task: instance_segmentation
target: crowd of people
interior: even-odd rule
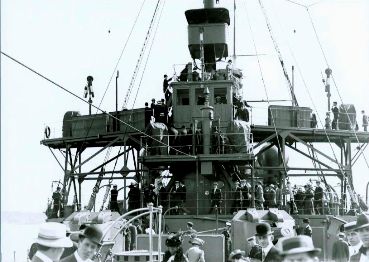
[[[236,249],[232,251],[232,242],[231,221],[227,222],[221,233],[224,237],[224,249],[225,261],[252,261],[256,262],[289,261],[322,261],[321,249],[313,246],[314,231],[310,225],[310,219],[304,217],[302,226],[296,224],[294,236],[276,238],[270,224],[266,222],[255,223],[255,235],[247,238],[244,244],[245,250]],[[67,262],[92,261],[99,254],[104,238],[104,234],[98,226],[90,225],[82,225],[79,231],[71,232],[64,224],[53,222],[48,222],[41,225],[38,235],[30,250],[28,257],[31,262]],[[361,213],[356,220],[343,224],[337,233],[330,254],[325,254],[331,261],[340,262],[352,262],[369,261],[369,217],[369,213]],[[167,249],[163,256],[163,262],[205,262],[207,254],[203,251],[206,243],[195,229],[193,222],[188,221],[186,230],[169,235],[165,242]],[[142,221],[139,219],[128,225],[123,233],[125,237],[125,250],[136,250],[136,243],[130,242],[137,234],[148,234],[149,227],[143,230]],[[182,247],[184,236],[189,239],[190,247],[184,251]]]

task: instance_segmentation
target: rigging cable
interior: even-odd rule
[[[313,106],[317,114],[318,120],[320,124],[324,127],[323,123],[321,119],[316,106],[309,90],[307,86],[307,84],[304,77],[303,76],[301,69],[293,52],[290,46],[288,44],[289,49],[297,67],[299,74],[302,80],[304,86],[307,92]],[[327,129],[323,129],[327,138],[329,145],[334,156],[334,158],[336,162],[337,163],[343,177],[343,180],[341,181],[344,181],[346,177],[342,167],[340,163],[339,165],[338,159],[333,148],[332,143],[326,130]],[[351,184],[351,188],[353,188],[353,187]],[[343,193],[342,191],[341,194]]]
[[[281,52],[279,48],[276,40],[274,37],[272,30],[271,25],[268,18],[266,11],[263,5],[262,0],[260,0],[258,1],[264,16],[270,36],[274,45],[274,47],[278,55],[278,56],[283,72],[288,85],[293,104],[293,106],[298,106],[298,103],[294,92],[293,87],[288,75],[287,71],[285,67],[283,58]]]
[[[151,136],[143,132],[135,127],[104,110],[92,104],[91,106],[106,115],[114,119],[127,126],[146,137],[151,139],[160,144],[174,150],[175,151],[183,155],[196,159],[197,157],[186,153],[162,142],[162,141],[158,140]],[[13,61],[39,76],[44,79],[68,93],[84,103],[89,104],[88,101],[85,100],[79,96],[64,87],[47,77],[38,72],[21,62],[9,55],[2,51],[1,50],[1,54],[2,54]]]
[[[306,7],[306,10],[309,16],[310,20],[312,26],[318,43],[326,63],[326,64],[329,69],[329,65],[328,60],[320,40],[318,34],[313,20],[308,7]],[[332,78],[334,85],[335,86],[339,97],[342,104],[343,104],[343,100],[341,95],[337,84],[333,75],[332,73]],[[345,112],[350,123],[351,128],[353,125],[353,124],[349,116],[347,109],[344,107]],[[351,175],[350,173],[349,182],[350,183],[352,190],[353,188],[352,173]],[[359,137],[358,139],[357,133],[355,129],[353,129],[354,134],[357,141],[360,145]],[[364,153],[363,156],[367,167],[369,170],[369,165],[366,157]]]
[[[149,27],[145,38],[144,43],[141,49],[138,60],[137,60],[135,68],[129,85],[126,95],[124,99],[122,108],[124,109],[127,107],[128,101],[132,91],[133,87],[135,83],[136,77],[138,73],[147,45],[148,42],[150,37],[153,24],[156,17],[159,5],[161,0],[158,0],[157,2],[153,16],[151,19]]]
[[[322,122],[320,117],[319,112],[316,107],[306,83],[306,82],[303,75],[293,51],[287,40],[287,44],[288,48],[295,63],[298,69],[299,74],[303,82],[305,88],[313,105],[314,109],[318,116],[319,121],[322,126],[324,126]],[[327,132],[324,128],[325,136],[326,136],[330,146],[332,152],[337,163],[338,163],[338,160],[336,156]],[[312,148],[311,147],[311,152],[310,154],[310,149],[308,148],[309,155],[313,154],[313,158],[314,158],[318,160],[318,156],[317,156],[313,146],[312,143],[308,143]],[[277,16],[277,21],[278,21],[281,28],[284,29],[282,26],[277,12],[275,12]],[[313,165],[316,166],[315,160],[311,160],[313,161]],[[321,169],[321,166],[319,162],[318,164]],[[323,177],[323,178],[325,182],[325,177]],[[324,174],[321,171],[322,175]],[[341,171],[342,173],[342,168]]]
[[[156,26],[156,28],[154,32],[153,38],[149,49],[148,54],[143,70],[137,90],[134,100],[132,108],[134,107],[136,102],[141,85],[146,69],[151,52],[154,42],[157,32],[160,22],[165,5],[165,0],[163,2],[162,8],[159,15],[158,22]]]
[[[258,55],[257,56],[258,52],[256,45],[250,21],[247,8],[247,4],[245,2],[246,11],[246,15],[249,27],[250,33],[251,31],[251,36],[253,43],[254,48],[257,59],[261,78],[266,96],[268,105],[268,110],[270,106],[270,105],[268,93],[266,86],[266,84],[264,78],[263,71],[262,71],[260,59]],[[274,129],[276,136],[277,144],[278,148],[281,153],[282,162],[285,172],[286,177],[288,178],[287,171],[286,163],[283,151],[282,150],[279,139],[274,117],[272,112],[271,111],[271,116]]]

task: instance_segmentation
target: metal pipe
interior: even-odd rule
[[[214,8],[214,0],[203,0],[204,8]]]
[[[369,185],[369,181],[366,186],[366,203],[368,206],[368,193],[369,187],[368,189]]]
[[[159,208],[158,215],[159,213],[159,217],[158,234],[158,262],[161,262],[161,232],[162,228],[161,230],[162,218],[162,206],[157,207]]]
[[[167,212],[174,209],[178,209],[179,207],[178,206],[174,206],[174,207],[169,208],[164,212],[163,217],[163,229],[165,232],[165,216]]]
[[[148,204],[149,214],[149,246],[149,258],[150,262],[154,261],[153,260],[153,249],[152,236],[153,216],[153,204],[151,203]]]

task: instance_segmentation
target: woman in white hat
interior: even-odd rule
[[[199,247],[202,247],[205,241],[199,238],[196,237],[191,239],[190,238],[189,242],[192,246],[187,250],[185,254],[188,259],[189,262],[205,262],[204,253],[204,251]]]
[[[31,262],[54,262],[59,261],[64,249],[68,247],[72,247],[73,243],[66,235],[66,227],[64,224],[53,222],[49,222],[41,225],[37,238],[34,242],[38,244],[37,251],[33,257]]]

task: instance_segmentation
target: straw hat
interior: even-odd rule
[[[72,241],[67,237],[66,236],[66,231],[67,229],[65,225],[60,223],[52,222],[49,222],[42,224],[39,231],[38,236],[35,241],[36,243],[46,247],[63,248],[72,247],[73,245]]]

